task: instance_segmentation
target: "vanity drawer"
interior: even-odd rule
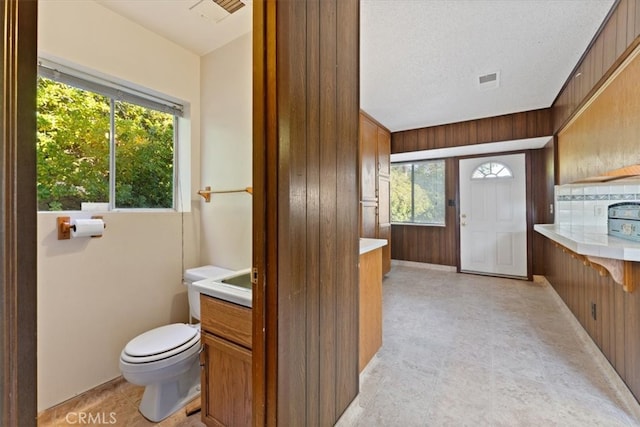
[[[202,330],[228,340],[249,349],[252,349],[252,312],[250,308],[227,302],[202,294],[200,295],[201,309],[201,326]]]

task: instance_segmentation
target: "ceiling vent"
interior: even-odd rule
[[[234,13],[235,12],[244,6],[244,2],[243,4],[240,0],[213,0],[213,1],[224,9],[230,14]]]
[[[202,18],[217,23],[221,21],[233,13],[242,8],[245,4],[239,0],[199,0],[188,9],[197,14]]]
[[[493,89],[499,87],[500,73],[501,72],[497,71],[492,73],[478,76],[478,86],[480,90]]]

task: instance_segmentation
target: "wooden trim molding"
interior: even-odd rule
[[[35,426],[37,413],[36,388],[36,289],[37,284],[36,271],[37,252],[36,243],[36,133],[35,111],[37,56],[37,1],[3,0],[2,5],[4,31],[2,81],[2,115],[1,128],[3,144],[0,159],[2,165],[1,208],[2,228],[0,232],[0,241],[2,286],[0,290],[1,336],[3,348],[0,358],[2,365],[0,426]]]
[[[399,153],[460,146],[547,136],[552,135],[552,125],[551,108],[528,111],[455,123],[409,130],[393,132],[391,136],[391,153]]]
[[[252,263],[256,273],[253,286],[252,323],[252,423],[254,427],[276,426],[277,340],[277,286],[266,287],[267,283],[277,284],[277,268],[266,268],[270,263],[277,266],[277,209],[276,174],[267,172],[275,169],[277,154],[275,150],[277,146],[275,59],[275,1],[256,1],[253,5],[253,212]]]
[[[636,277],[636,269],[634,267],[635,262],[579,254],[564,246],[556,242],[553,242],[554,246],[561,249],[565,253],[569,254],[571,257],[580,261],[586,266],[595,269],[602,278],[609,275],[614,282],[621,285],[624,291],[630,293],[634,291],[636,286],[635,283],[640,277]]]

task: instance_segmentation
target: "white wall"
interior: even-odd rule
[[[214,190],[239,189],[252,185],[252,38],[250,32],[205,56],[201,59],[202,139],[202,186],[210,185]],[[247,193],[214,195],[210,203],[201,203],[202,226],[201,255],[203,263],[209,263],[232,269],[249,268],[251,264],[252,197]]]
[[[199,199],[195,192],[200,183],[200,57],[115,14],[95,2],[58,0],[39,2],[39,54],[50,59],[61,59],[68,65],[74,64],[86,70],[93,70],[189,102],[190,110],[183,133],[190,134],[191,163],[183,166],[191,169],[192,192],[186,198],[191,200],[193,211],[186,213],[108,213],[104,215],[107,228],[102,238],[58,241],[56,237],[56,213],[39,213],[38,221],[38,409],[43,410],[120,375],[118,364],[120,351],[129,339],[148,329],[171,322],[187,320],[187,298],[181,280],[183,268],[195,266],[200,259],[199,223]]]

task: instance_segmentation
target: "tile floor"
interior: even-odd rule
[[[184,410],[178,411],[160,423],[153,423],[145,419],[138,411],[144,388],[128,383],[121,377],[50,409],[39,415],[38,420],[38,427],[93,426],[142,427],[152,426],[169,427],[202,427],[206,426],[200,421],[200,412],[187,417]]]
[[[383,284],[384,326],[384,346],[361,375],[361,393],[337,424],[341,427],[492,426],[640,426],[640,407],[604,359],[548,284],[453,273],[448,271],[395,265]],[[116,422],[107,425],[127,426],[153,426],[136,411],[143,389],[117,380],[95,391],[50,410],[38,419],[39,426],[58,426],[79,425],[73,417],[76,412],[115,414]],[[163,426],[202,427],[199,413],[186,418],[184,411],[179,411],[159,425]]]
[[[361,393],[339,422],[338,426],[568,426],[640,426],[640,407],[597,349],[546,281],[531,282],[463,274],[438,270],[395,265],[383,284],[383,347],[361,375]]]

